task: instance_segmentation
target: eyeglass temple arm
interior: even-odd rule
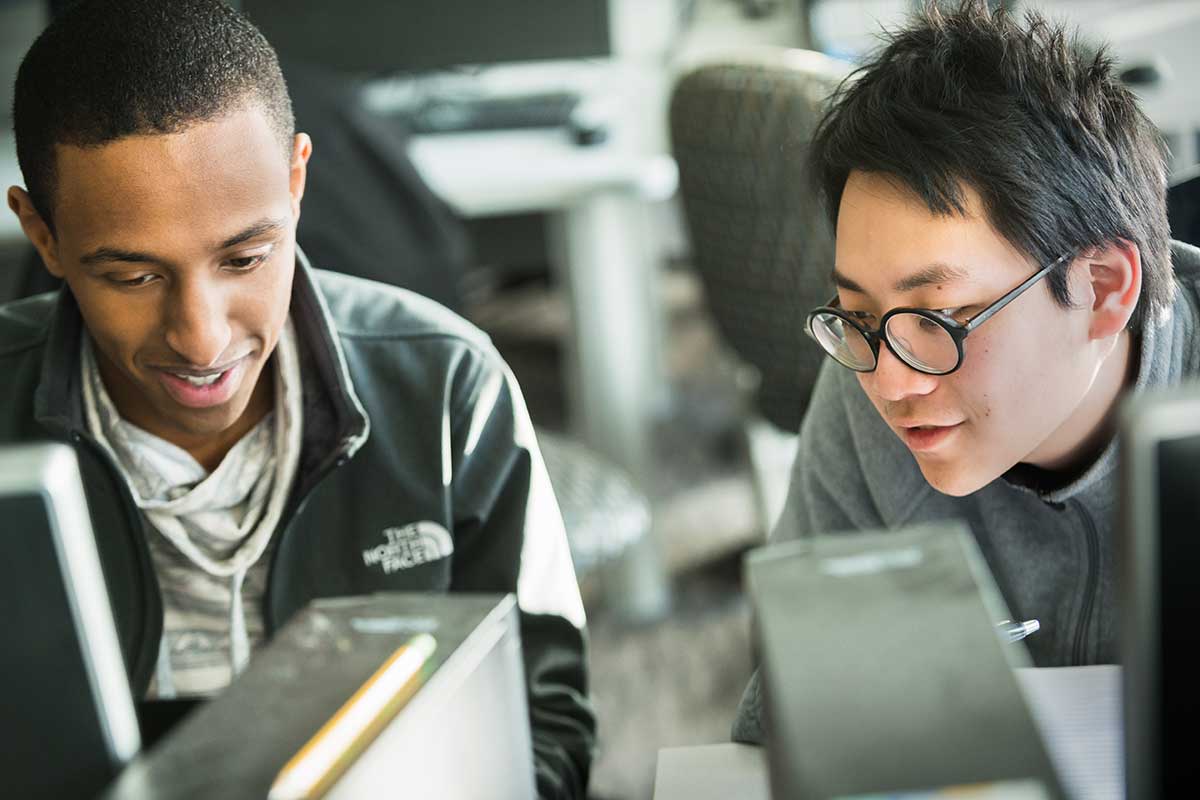
[[[970,332],[1003,308],[1035,283],[1060,264],[1069,259],[1071,255],[1064,255],[1040,270],[1009,292],[967,323],[966,330]]]

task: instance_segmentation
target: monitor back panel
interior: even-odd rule
[[[1123,418],[1122,443],[1123,460],[1122,605],[1122,660],[1125,665],[1125,700],[1127,796],[1132,800],[1154,800],[1200,782],[1200,765],[1194,754],[1194,725],[1200,711],[1200,683],[1195,679],[1194,654],[1200,646],[1200,592],[1197,588],[1197,568],[1200,563],[1200,386],[1165,394],[1144,396],[1129,405]]]
[[[0,767],[6,796],[26,798],[84,797],[93,795],[115,775],[116,770],[76,629],[44,495],[33,492],[0,496],[0,594],[4,625],[4,655],[0,660],[0,701],[4,746],[0,748]]]
[[[747,566],[761,644],[772,789],[775,797],[840,798],[881,792],[930,790],[981,782],[997,782],[1014,797],[1053,798],[1062,796],[1057,776],[1011,669],[1029,662],[1023,645],[1001,642],[994,626],[1007,615],[1000,595],[966,526],[946,523],[884,533],[840,534],[767,548],[751,555]]]

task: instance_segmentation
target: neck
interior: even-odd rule
[[[273,406],[274,398],[274,379],[270,370],[264,369],[253,391],[249,402],[243,413],[233,425],[217,434],[188,441],[189,437],[173,443],[185,450],[210,473],[218,467],[230,449],[263,419]]]
[[[1136,381],[1138,359],[1134,351],[1132,334],[1127,330],[1120,333],[1112,350],[1101,363],[1093,384],[1072,416],[1056,433],[1045,453],[1036,453],[1028,460],[1032,465],[1044,470],[1074,475],[1086,470],[1104,450],[1115,435],[1119,402],[1125,390]]]

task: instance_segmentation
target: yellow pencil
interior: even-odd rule
[[[436,642],[431,635],[423,633],[415,636],[397,650],[321,728],[279,772],[269,791],[268,800],[306,800],[322,796],[390,721],[420,685],[420,669],[436,649]]]

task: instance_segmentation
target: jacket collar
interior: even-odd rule
[[[355,391],[336,328],[307,257],[297,244],[296,263],[290,311],[296,331],[301,364],[305,422],[301,474],[317,469],[326,459],[352,456],[369,437],[369,419]],[[87,434],[82,401],[80,361],[80,343],[84,322],[73,294],[65,285],[60,291],[50,318],[38,385],[33,398],[36,421],[63,438]]]

